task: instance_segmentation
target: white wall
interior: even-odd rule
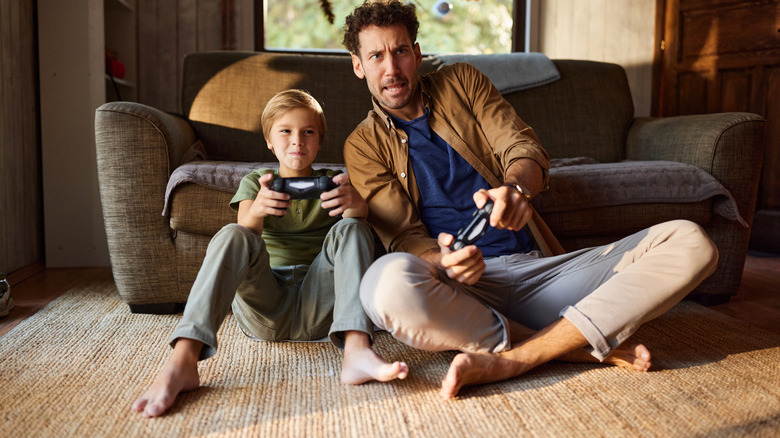
[[[549,58],[591,60],[615,63],[623,66],[626,70],[634,101],[636,116],[649,116],[652,102],[652,67],[654,51],[656,0],[532,0],[532,6],[538,7],[538,28],[534,29],[538,34],[538,39],[532,39],[535,45],[532,49],[545,53]]]
[[[103,0],[37,0],[38,14],[41,128],[45,253],[47,267],[70,267],[109,266],[109,260],[98,189],[94,134],[94,110],[105,101],[103,4]]]

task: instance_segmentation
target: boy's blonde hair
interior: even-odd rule
[[[323,110],[318,101],[306,91],[295,89],[290,89],[278,93],[267,102],[261,117],[261,122],[264,135],[266,139],[270,137],[270,131],[274,123],[285,114],[290,111],[296,109],[306,109],[312,111],[319,119],[319,139],[321,147],[324,140],[327,125]]]

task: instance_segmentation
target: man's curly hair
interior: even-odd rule
[[[375,25],[381,27],[403,24],[407,29],[412,43],[416,42],[419,25],[416,15],[415,5],[411,3],[404,4],[397,0],[379,0],[375,1],[367,0],[353,11],[345,20],[343,44],[351,54],[359,55],[360,44],[359,33],[368,26]]]

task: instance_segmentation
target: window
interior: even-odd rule
[[[521,52],[524,48],[524,1],[516,1],[521,7],[516,7],[513,0],[412,0],[416,7],[420,26],[418,38],[423,53],[506,53],[516,50]],[[262,12],[256,15],[256,50],[321,51],[345,51],[341,43],[345,18],[362,0],[302,0],[268,1],[256,0],[256,10]],[[329,22],[327,11],[332,13],[333,23]],[[513,29],[513,22],[521,24]]]

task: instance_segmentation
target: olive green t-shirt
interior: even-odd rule
[[[331,227],[342,217],[340,216],[331,217],[328,210],[321,207],[322,200],[318,199],[292,199],[285,215],[281,216],[267,215],[264,220],[262,236],[265,242],[270,258],[270,264],[271,268],[296,265],[310,265],[321,250],[324,239]],[[270,169],[258,169],[243,177],[238,190],[230,202],[231,208],[237,212],[240,201],[248,199],[254,200],[260,190],[259,179],[264,174],[273,173],[275,178],[279,178],[278,170]],[[339,170],[321,169],[315,169],[313,173],[314,178],[324,175],[331,177],[343,172]]]

